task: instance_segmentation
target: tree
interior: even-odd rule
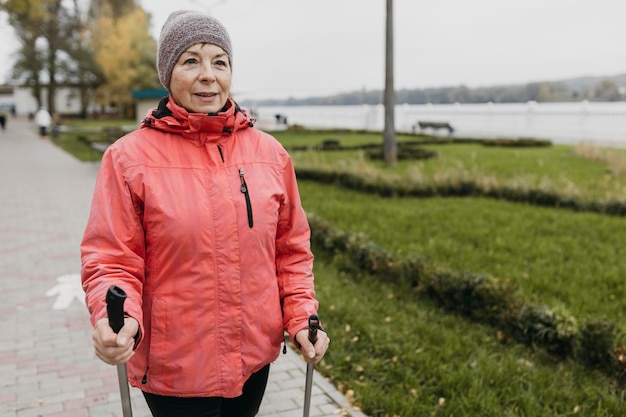
[[[83,118],[87,117],[88,106],[92,101],[96,88],[103,82],[103,76],[102,71],[95,59],[94,36],[94,21],[90,19],[89,14],[80,10],[79,4],[79,0],[73,0],[73,11],[72,15],[74,20],[73,25],[74,29],[71,33],[72,37],[67,43],[66,53],[68,58],[61,63],[60,70],[66,82],[78,88],[81,108],[80,114]]]
[[[135,7],[132,11],[117,17],[112,8],[107,11],[102,9],[97,23],[95,57],[101,68],[105,81],[98,89],[96,100],[102,105],[111,106],[117,109],[119,115],[125,117],[132,117],[132,98],[130,92],[135,89],[159,87],[159,83],[156,68],[156,43],[149,33],[149,18],[145,11],[139,7]]]
[[[394,166],[397,162],[397,148],[395,126],[395,99],[393,65],[394,58],[393,49],[393,0],[386,0],[386,68],[384,100],[385,113],[384,122],[384,144],[383,148],[384,160],[388,166]]]
[[[31,86],[33,95],[40,106],[43,104],[41,94],[42,79],[41,79],[45,65],[45,55],[38,44],[38,40],[42,34],[42,29],[45,19],[45,8],[41,7],[44,4],[33,0],[2,0],[0,3],[0,10],[7,13],[9,22],[14,29],[21,45],[17,61],[13,69],[13,78]]]
[[[0,0],[0,9],[8,14],[9,22],[13,27],[22,45],[13,73],[15,78],[20,79],[33,87],[33,94],[41,106],[41,92],[43,85],[47,85],[48,93],[48,101],[47,106],[50,113],[55,114],[55,93],[58,83],[58,75],[61,63],[70,58],[66,51],[70,50],[71,42],[76,28],[74,19],[68,9],[64,8],[62,0]]]
[[[612,78],[604,78],[594,86],[594,98],[598,100],[605,101],[618,101],[620,98],[620,91],[619,84]]]
[[[138,6],[137,1],[133,0],[91,0],[90,13],[91,16],[96,22],[100,16],[107,14],[116,19],[133,12]]]
[[[12,78],[27,86],[31,87],[31,91],[37,102],[38,106],[42,106],[42,84],[40,76],[44,68],[44,59],[36,45],[37,37],[28,32],[20,32],[19,27],[16,31],[21,45],[20,51],[16,62],[13,67],[12,74]]]

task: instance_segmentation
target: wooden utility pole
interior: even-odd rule
[[[394,80],[393,23],[393,0],[386,0],[386,64],[384,102],[385,111],[384,126],[384,144],[383,148],[384,160],[388,166],[395,166],[397,162],[397,147],[395,127],[395,99]]]

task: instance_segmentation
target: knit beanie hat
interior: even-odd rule
[[[232,67],[232,49],[230,37],[222,24],[217,19],[199,12],[182,10],[171,13],[163,26],[160,35],[157,59],[157,66],[159,79],[163,86],[169,90],[172,71],[176,63],[184,51],[194,44],[207,43],[217,45],[225,51]]]

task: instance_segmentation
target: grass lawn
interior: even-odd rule
[[[626,231],[626,218],[554,209],[481,198],[410,198],[392,199],[369,195],[309,181],[300,181],[301,197],[306,210],[312,212],[343,230],[364,233],[377,244],[402,254],[418,254],[430,262],[457,271],[483,272],[515,283],[526,298],[541,301],[553,307],[563,307],[579,318],[589,315],[604,316],[616,321],[626,329],[624,314],[626,295],[623,281],[626,274],[626,235],[619,231]]]
[[[502,343],[496,336],[494,329],[476,324],[441,311],[429,301],[416,296],[411,289],[382,283],[367,276],[349,276],[332,267],[324,253],[318,252],[315,268],[317,295],[321,303],[320,314],[332,340],[327,356],[318,368],[370,417],[419,416],[597,416],[619,416],[626,412],[621,396],[612,392],[611,381],[604,376],[570,361],[556,362],[538,352],[513,343]]]
[[[604,417],[626,415],[622,393],[615,390],[613,379],[568,360],[558,361],[542,352],[498,337],[495,329],[444,311],[416,291],[401,284],[383,283],[366,274],[346,274],[334,265],[329,254],[316,247],[315,273],[320,315],[332,339],[331,349],[318,368],[371,417],[444,416],[448,417],[565,416]],[[310,181],[299,181],[304,208],[343,230],[364,233],[383,248],[405,254],[418,254],[432,263],[457,271],[483,272],[514,283],[523,297],[569,311],[577,318],[607,316],[625,330],[624,317],[625,290],[622,277],[626,274],[626,218],[583,213],[482,198],[383,198]],[[296,167],[313,166],[425,183],[458,178],[552,190],[587,199],[626,199],[626,178],[613,174],[606,162],[579,157],[570,146],[525,149],[488,147],[475,144],[426,145],[437,152],[438,158],[419,161],[402,161],[392,170],[365,158],[362,151],[292,152]],[[344,132],[276,132],[276,137],[287,146],[316,145],[327,139],[338,139],[344,145],[382,142],[381,134]],[[413,136],[401,135],[398,140],[415,140]],[[616,150],[611,153],[620,156],[624,151]],[[66,136],[65,143],[77,141]]]
[[[80,137],[86,138],[93,141],[97,141],[104,137],[104,131],[108,128],[122,128],[129,130],[134,126],[138,126],[137,121],[125,119],[119,120],[94,120],[72,119],[63,123],[65,129],[58,138],[53,139],[55,144],[81,161],[86,162],[96,162],[101,159],[102,153],[97,150],[92,148],[86,143],[79,140]]]
[[[324,372],[372,416],[615,416],[625,414],[622,394],[614,392],[614,381],[570,361],[557,362],[537,351],[498,339],[495,330],[442,312],[428,300],[421,299],[409,289],[379,282],[372,278],[348,276],[330,265],[326,254],[317,254],[316,277],[322,312],[333,337],[333,348],[324,364]],[[304,208],[344,230],[366,233],[377,244],[400,253],[413,253],[456,271],[484,272],[515,283],[523,297],[571,312],[575,317],[606,316],[624,329],[625,236],[626,219],[480,198],[383,198],[304,180],[300,185]],[[424,161],[401,161],[395,169],[383,168],[381,163],[367,161],[359,151],[323,152],[292,152],[296,166],[326,166],[331,169],[424,182],[443,181],[452,178],[474,179],[561,192],[586,199],[625,199],[626,178],[613,175],[605,162],[578,157],[571,146],[522,149],[486,147],[477,144],[427,145],[438,153],[438,158]]]

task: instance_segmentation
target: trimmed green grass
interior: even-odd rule
[[[73,119],[62,123],[70,129],[61,133],[58,138],[53,138],[53,142],[58,146],[74,156],[81,161],[86,162],[96,162],[101,160],[102,152],[92,148],[86,143],[79,141],[80,136],[92,139],[100,136],[105,128],[124,128],[132,126],[137,126],[137,122],[133,120],[93,120]]]
[[[328,377],[371,417],[414,416],[618,416],[626,412],[621,397],[611,392],[611,381],[604,376],[570,361],[560,363],[552,362],[548,357],[516,344],[499,342],[494,329],[473,323],[441,311],[428,300],[420,298],[410,288],[382,283],[368,276],[349,276],[330,266],[328,257],[318,250],[315,268],[317,296],[321,303],[320,315],[332,340],[327,356],[318,368]]]
[[[305,210],[312,212],[341,229],[353,232],[362,232],[379,245],[402,254],[417,254],[435,264],[457,271],[483,272],[513,282],[527,299],[543,302],[553,307],[563,307],[577,317],[604,316],[623,325],[626,296],[623,280],[626,273],[626,234],[626,218],[605,216],[589,213],[582,213],[479,198],[441,198],[421,199],[413,198],[391,199],[374,196],[309,181],[300,181],[301,197]]]
[[[337,269],[322,250],[314,247],[317,296],[320,301],[320,316],[332,339],[331,349],[318,368],[371,417],[444,416],[448,417],[569,416],[602,417],[626,415],[622,394],[614,392],[614,380],[569,360],[559,362],[541,352],[498,337],[497,330],[445,312],[428,299],[401,284],[384,283],[365,274],[347,274]],[[484,272],[515,283],[524,297],[569,311],[576,317],[605,316],[623,328],[625,291],[622,277],[626,274],[626,219],[480,198],[383,198],[307,181],[299,181],[304,209],[347,231],[362,232],[382,247],[404,254],[418,254],[432,263],[458,271]],[[402,161],[393,169],[383,168],[381,163],[367,161],[361,152],[291,152],[297,166],[322,166],[370,175],[398,177],[409,181],[441,181],[451,178],[468,178],[500,184],[512,183],[529,188],[553,189],[590,199],[599,198],[626,198],[626,178],[611,175],[605,163],[576,157],[569,146],[532,149],[492,148],[473,144],[447,145],[427,145],[440,156],[426,161]],[[275,134],[286,146],[318,144],[327,139],[339,139],[343,145],[383,142],[380,134],[369,133],[279,132]],[[400,140],[415,140],[401,135]]]
[[[489,186],[505,186],[522,189],[535,189],[586,200],[626,200],[626,177],[610,175],[607,165],[598,161],[592,161],[575,156],[571,147],[562,146],[543,149],[525,149],[518,152],[511,149],[496,149],[470,144],[466,145],[425,146],[439,153],[437,158],[421,161],[400,161],[394,169],[384,168],[382,162],[367,160],[360,151],[346,152],[294,152],[294,160],[304,166],[328,166],[347,171],[360,172],[370,175],[374,174],[409,183],[445,183],[463,180],[470,180]]]
[[[496,338],[496,330],[441,311],[428,300],[421,299],[408,288],[381,283],[372,278],[349,276],[329,266],[326,255],[317,251],[316,279],[322,314],[334,343],[321,369],[371,416],[617,416],[625,413],[622,395],[615,392],[613,380],[570,361],[556,362],[539,352]],[[388,199],[307,181],[299,181],[304,208],[344,230],[365,233],[382,247],[405,254],[415,253],[434,263],[458,271],[485,272],[514,283],[525,298],[569,311],[577,318],[605,316],[623,328],[625,255],[626,219],[477,198]],[[625,178],[610,175],[606,164],[577,157],[570,146],[528,149],[492,148],[473,144],[426,146],[438,152],[439,158],[425,161],[401,161],[395,169],[383,168],[381,163],[367,161],[360,152],[292,152],[296,165],[323,166],[370,175],[392,176],[427,182],[456,178],[484,179],[501,184],[512,182],[522,187],[555,190],[588,199],[624,199]]]

